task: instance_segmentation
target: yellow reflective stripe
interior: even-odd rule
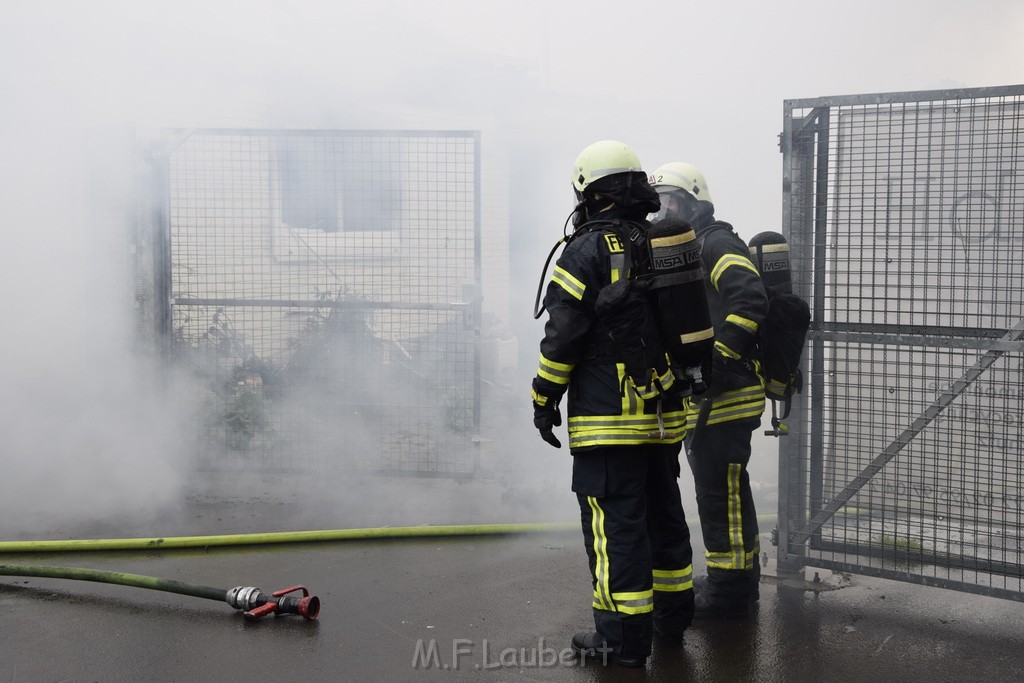
[[[655,377],[655,371],[652,367],[651,372],[651,378],[645,387],[637,387],[632,377],[627,380],[628,384],[633,386],[636,392],[638,397],[644,400],[650,400],[657,397],[661,392],[667,390],[672,387],[676,379],[670,368],[660,376]]]
[[[753,334],[756,334],[759,325],[754,321],[735,314],[728,314],[725,321],[731,323],[735,324],[747,330]]]
[[[626,614],[639,614],[652,612],[654,604],[653,590],[647,590],[638,592],[625,592],[612,594],[616,611]]]
[[[752,395],[748,394],[723,400],[714,400],[712,404],[713,406],[713,412],[747,406],[763,405],[765,400],[762,391],[759,390]]]
[[[740,495],[740,475],[743,467],[738,463],[729,463],[728,470],[729,529],[730,548],[734,554],[735,568],[742,568],[744,564],[744,550],[742,530],[742,503]]]
[[[569,418],[569,426],[611,428],[617,427],[627,428],[658,427],[658,419],[657,415],[615,415],[599,416],[573,416]],[[686,423],[686,411],[670,411],[662,414],[662,420],[664,424]]]
[[[604,513],[595,497],[588,496],[587,500],[592,512],[592,522],[593,544],[595,555],[595,606],[599,609],[612,609],[612,603],[610,588],[609,563],[607,552],[607,537],[604,530]]]
[[[752,554],[746,553],[743,545],[742,528],[742,503],[740,497],[740,474],[743,467],[738,463],[729,463],[727,474],[727,533],[729,545],[729,551],[706,551],[707,566],[719,569],[738,570],[746,568],[752,559]]]
[[[610,255],[610,269],[611,271],[610,282],[614,283],[624,277],[625,261],[625,256],[621,253]]]
[[[691,589],[693,588],[692,572],[692,564],[684,569],[678,570],[665,570],[653,569],[653,590],[665,592],[679,592]]]
[[[691,577],[690,579],[684,582],[674,583],[666,583],[655,581],[653,585],[653,590],[661,592],[680,592],[693,589],[693,581]]]
[[[753,549],[745,554],[745,569],[754,569],[755,557],[759,554],[760,550],[759,537],[755,536]]]
[[[621,398],[621,413],[624,415],[635,415],[643,413],[643,399],[636,392],[633,387],[631,382],[626,382],[625,364],[617,362],[616,367],[618,386],[624,387]]]
[[[713,401],[715,407],[721,407],[743,402],[754,400],[763,400],[763,390],[759,385],[728,391],[717,397]]]
[[[569,384],[569,379],[555,374],[550,373],[539,367],[537,375],[553,383],[561,385]]]
[[[697,238],[692,230],[680,233],[654,238],[650,240],[652,248],[658,248],[678,245],[692,241]]]
[[[554,371],[560,371],[566,373],[571,372],[575,365],[571,364],[560,363],[547,358],[541,354],[540,357],[540,363],[541,365],[549,368]]]
[[[657,443],[667,444],[678,443],[688,431],[688,409],[664,412],[660,426],[657,415],[633,415],[573,416],[568,419],[568,426],[570,447],[578,447],[598,445],[637,445]],[[661,424],[665,429],[664,435],[661,433]]]
[[[709,552],[705,553],[710,557],[725,558],[733,557],[735,553],[731,551],[721,552]],[[755,549],[744,553],[743,556],[744,561],[752,560],[753,556],[759,552],[759,541],[755,540]]]
[[[569,364],[560,363],[547,359],[541,353],[537,372],[538,376],[556,384],[565,385],[569,383],[571,373],[574,366]]]
[[[764,401],[757,404],[746,404],[739,406],[733,407],[727,410],[712,410],[708,417],[707,424],[712,425],[724,422],[759,417],[764,411]]]
[[[670,444],[679,443],[685,436],[688,428],[670,429],[666,428],[663,439],[659,430],[654,430],[646,434],[570,434],[569,439],[570,448],[578,448],[592,446],[621,446],[655,444]]]
[[[746,268],[750,270],[760,278],[760,274],[750,260],[743,256],[735,254],[726,254],[717,262],[712,271],[710,278],[711,284],[718,290],[718,281],[726,269],[730,267],[735,266]]]
[[[720,341],[715,341],[714,346],[715,350],[722,355],[735,360],[741,359],[740,355],[722,342]]]
[[[647,438],[660,432],[660,425],[654,425],[647,428],[635,428],[627,429],[602,426],[579,427],[575,426],[569,428],[570,437],[593,437],[606,436],[612,438]],[[671,433],[681,433],[685,431],[687,421],[679,421],[672,424],[664,424],[665,429]]]
[[[652,572],[653,577],[658,578],[670,579],[675,578],[684,578],[688,576],[692,576],[692,564],[687,567],[679,570],[671,570],[653,569]]]
[[[707,558],[707,566],[710,568],[723,569],[728,570],[737,569],[732,562],[733,558],[730,554],[726,553],[727,561],[722,562],[713,560],[709,555]]]
[[[645,441],[655,435],[659,435],[662,425],[666,431],[666,436],[685,433],[688,424],[688,420],[679,420],[663,425],[654,424],[646,427],[642,426],[627,428],[603,425],[580,426],[571,424],[569,431],[570,438],[598,437],[638,439]]]
[[[652,383],[647,387],[639,388],[632,384],[633,390],[641,400],[650,400],[656,398],[659,394],[657,387]]]
[[[706,556],[708,559],[708,565],[721,569],[739,569],[733,565],[737,554],[731,551],[727,552],[713,552],[707,551]],[[743,569],[753,569],[754,557],[760,552],[759,542],[755,539],[755,546],[753,550],[743,553]]]
[[[751,407],[755,405],[763,407],[764,403],[763,391],[759,385],[725,392],[721,396],[713,398],[713,413],[729,407],[737,407],[741,404]],[[686,411],[688,421],[694,419],[699,413],[702,402],[709,399],[704,399],[700,401],[690,402]]]
[[[681,334],[680,339],[683,344],[692,343],[713,338],[714,334],[713,327],[708,327],[710,328],[694,332]]]
[[[534,390],[531,389],[531,396],[534,402],[541,406],[546,406],[548,401],[548,397],[538,393]]]
[[[564,269],[556,265],[552,278],[552,281],[560,286],[571,295],[578,300],[582,300],[586,287],[580,280]]]

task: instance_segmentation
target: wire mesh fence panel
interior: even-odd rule
[[[793,565],[804,563],[1024,600],[1024,511],[1021,456],[1024,433],[1024,280],[1024,86],[787,101],[783,146],[787,183],[783,218],[792,246],[794,277],[799,291],[811,302],[814,320],[806,360],[807,388],[797,401],[792,440],[781,449],[780,478],[780,559]]]
[[[202,463],[209,465],[296,469],[382,470],[421,473],[468,474],[474,472],[479,411],[479,144],[474,132],[208,130],[167,131],[164,146],[165,217],[169,353],[197,384],[195,439]]]

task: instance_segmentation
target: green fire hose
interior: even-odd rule
[[[529,524],[393,527],[203,536],[144,538],[28,541],[0,541],[0,553],[98,551],[211,547],[283,543],[319,542],[344,540],[486,535],[565,531],[578,529],[578,523],[537,523]],[[296,614],[313,621],[319,613],[320,601],[303,586],[294,586],[267,594],[257,588],[240,586],[228,590],[143,575],[82,568],[0,564],[0,576],[21,576],[101,582],[161,591],[226,602],[231,606],[242,611],[247,620],[254,620],[269,614]]]
[[[0,553],[61,552],[201,548],[229,546],[338,541],[345,540],[487,535],[500,535],[579,530],[579,522],[567,523],[535,523],[478,525],[390,527],[282,532],[224,535],[111,539],[20,541],[0,541]]]

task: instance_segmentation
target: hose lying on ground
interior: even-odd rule
[[[398,527],[179,537],[0,542],[0,553],[95,551],[185,548],[370,539],[486,535],[565,531],[578,529],[578,523],[536,523],[526,524]],[[23,576],[80,580],[115,584],[176,593],[195,597],[224,601],[237,609],[243,610],[247,619],[256,619],[267,614],[298,614],[310,620],[315,619],[320,609],[319,598],[310,595],[304,586],[296,586],[267,594],[254,587],[238,587],[227,590],[141,575],[81,568],[0,564],[0,576]],[[301,597],[288,595],[300,591]]]
[[[60,552],[198,548],[229,546],[316,542],[368,539],[519,534],[544,532],[579,531],[579,522],[566,523],[538,523],[438,526],[389,527],[221,535],[147,538],[11,541],[0,542],[0,553]]]
[[[231,606],[243,611],[247,620],[254,620],[269,614],[298,614],[309,620],[315,619],[319,613],[320,603],[316,596],[311,596],[304,586],[295,586],[267,594],[254,587],[237,587],[230,589],[222,589],[136,574],[70,567],[62,567],[0,564],[0,576],[22,576],[79,580],[114,584],[161,591],[226,602]],[[301,597],[288,594],[301,592]]]

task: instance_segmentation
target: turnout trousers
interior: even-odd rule
[[[624,657],[647,657],[650,653],[654,626],[667,636],[681,638],[693,615],[692,549],[678,484],[680,443],[597,448],[574,455],[573,488],[580,504],[582,528],[593,584],[593,612],[596,629],[604,638],[612,653]]]
[[[708,579],[717,591],[739,601],[752,599],[759,573],[759,538],[755,507],[751,491],[747,467],[751,454],[751,434],[760,424],[759,420],[740,420],[698,427],[707,431],[697,439],[698,445],[691,441],[687,453],[687,458],[694,476],[696,496],[708,567]]]

